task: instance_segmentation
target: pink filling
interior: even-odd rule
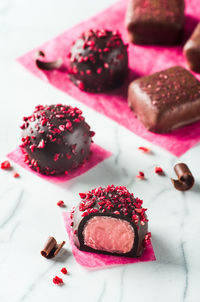
[[[127,253],[132,249],[134,241],[135,233],[134,235],[134,230],[128,221],[111,217],[103,216],[95,216],[88,221],[84,229],[83,234],[84,240],[84,244],[94,249],[99,250],[118,253]]]

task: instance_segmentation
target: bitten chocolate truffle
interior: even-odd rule
[[[88,192],[79,194],[82,200],[76,208],[71,213],[73,233],[74,233],[74,243],[80,250],[97,253],[110,254],[129,257],[137,257],[141,255],[145,247],[150,241],[151,233],[148,232],[148,220],[146,214],[146,209],[142,207],[143,200],[136,198],[123,186],[108,185],[106,188],[99,187]]]
[[[128,73],[128,63],[127,46],[123,42],[120,34],[116,31],[103,30],[90,30],[82,34],[80,38],[74,42],[74,43],[69,54],[70,60],[70,71],[69,69],[70,78],[76,86],[77,86],[82,90],[90,92],[100,92],[119,87],[123,82]]]
[[[185,45],[184,48],[184,54],[186,58],[189,68],[195,72],[200,73],[200,22],[196,27],[192,35]]]
[[[149,131],[160,133],[166,133],[178,128],[194,122],[200,119],[200,83],[192,74],[182,67],[176,66],[148,76],[145,76],[134,81],[129,85],[128,94],[128,103],[138,118]]]
[[[21,127],[22,131],[22,150],[24,153],[24,160],[32,169],[43,174],[50,175],[60,174],[64,173],[67,174],[69,170],[76,168],[89,158],[90,152],[90,147],[94,133],[93,131],[90,131],[90,126],[86,123],[84,118],[80,109],[60,104],[55,105],[45,106],[40,105],[36,106],[33,115],[22,118],[24,122]]]
[[[180,41],[183,32],[184,18],[184,0],[129,0],[125,21],[125,24],[127,28],[130,41],[136,44],[148,45],[171,45],[176,44]]]

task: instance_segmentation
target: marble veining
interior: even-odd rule
[[[97,302],[102,302],[103,300],[106,287],[106,283],[104,280],[102,290],[98,299]]]
[[[122,267],[121,275],[120,286],[119,301],[119,302],[123,301],[123,293],[124,281],[124,277],[126,269],[126,267],[124,267],[123,269]]]
[[[183,197],[183,213],[182,220],[180,224],[180,231],[182,231],[182,237],[180,242],[180,246],[183,259],[183,263],[185,275],[185,283],[183,293],[183,301],[186,301],[188,288],[189,281],[188,277],[189,275],[187,262],[187,258],[185,250],[185,246],[186,242],[184,239],[184,235],[183,237],[185,226],[185,222],[187,221],[188,217],[188,213],[187,202],[184,195],[186,193],[182,193]]]
[[[11,0],[1,0],[0,7],[0,16],[3,16],[8,13],[10,8],[11,8]]]
[[[48,267],[49,268],[39,274],[36,279],[32,281],[32,282],[29,286],[25,291],[22,297],[20,298],[19,298],[18,302],[27,301],[28,301],[29,297],[32,293],[35,289],[36,291],[37,286],[39,283],[44,277],[51,269],[55,264],[54,262],[53,264],[52,264]]]
[[[185,249],[184,248],[185,242],[181,241],[180,245],[183,258],[183,262],[185,271],[185,284],[183,294],[183,301],[186,301],[187,296],[188,284],[189,280],[188,282],[188,269],[186,257],[185,253]]]
[[[22,200],[23,195],[23,191],[21,191],[17,199],[16,199],[14,204],[9,213],[7,217],[4,218],[6,219],[2,221],[0,225],[0,229],[5,227],[15,215],[17,210],[18,210],[18,206],[19,207]]]

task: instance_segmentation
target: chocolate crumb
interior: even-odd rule
[[[61,242],[63,243],[57,244],[57,242],[54,237],[49,237],[42,251],[41,250],[41,255],[46,258],[49,259],[53,258],[58,254],[65,243],[65,241]]]
[[[178,180],[172,179],[171,177],[171,180],[175,188],[176,189],[180,191],[185,191],[191,189],[193,186],[195,181],[193,176],[187,165],[183,163],[179,163],[174,166],[174,170],[178,178]]]

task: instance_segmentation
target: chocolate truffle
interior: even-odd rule
[[[115,88],[121,85],[128,73],[128,64],[127,45],[124,44],[118,31],[103,30],[90,30],[83,33],[79,39],[74,42],[69,55],[70,59],[70,68],[69,72],[70,78],[76,86],[77,86],[82,90],[90,92],[100,92]]]
[[[184,54],[186,58],[189,68],[195,72],[200,73],[200,22],[196,27],[192,35],[185,45],[184,48]]]
[[[125,24],[127,28],[130,41],[136,44],[148,45],[170,45],[177,44],[180,40],[183,31],[184,19],[184,0],[129,0],[125,21]]]
[[[55,105],[45,106],[40,105],[36,106],[32,115],[23,118],[24,122],[21,127],[22,131],[22,144],[21,146],[25,156],[24,160],[32,169],[43,174],[52,175],[64,173],[67,174],[69,170],[76,168],[89,158],[90,152],[90,147],[94,133],[93,131],[90,131],[90,126],[86,123],[84,118],[80,109],[60,104]]]
[[[145,213],[147,209],[143,208],[142,205],[143,201],[138,198],[136,198],[123,186],[108,185],[106,188],[99,187],[88,192],[79,194],[82,200],[76,208],[71,213],[74,243],[81,250],[90,252],[108,254],[130,257],[137,257],[141,255],[145,247],[150,241],[150,233],[148,233],[148,220]]]
[[[134,81],[129,85],[128,94],[128,103],[136,115],[148,130],[159,133],[166,133],[178,128],[194,122],[200,119],[200,83],[192,74],[182,67],[176,66],[151,75],[140,78]]]

